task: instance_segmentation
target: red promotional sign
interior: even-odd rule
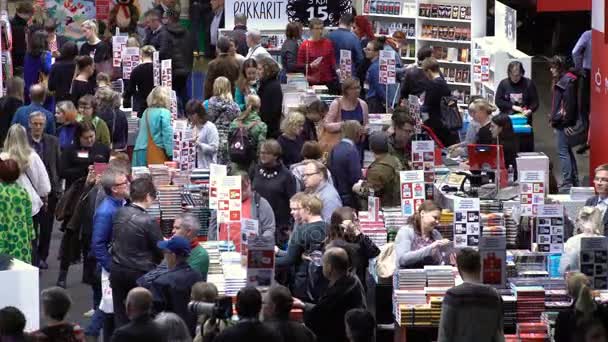
[[[96,12],[96,18],[99,20],[108,20],[109,18],[110,6],[110,0],[95,0]]]
[[[608,144],[605,144],[605,128],[608,127],[608,116],[605,111],[608,106],[608,44],[605,43],[605,34],[595,29],[592,32],[592,59],[591,82],[590,135],[591,142],[590,163],[590,167],[591,177],[593,177],[593,170],[598,166],[608,162]]]
[[[591,10],[592,6],[592,0],[581,0],[577,1],[569,0],[537,0],[537,12],[554,12],[577,11],[587,11]]]

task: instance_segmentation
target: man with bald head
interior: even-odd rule
[[[364,291],[359,279],[348,271],[349,267],[349,258],[347,252],[343,249],[339,247],[331,247],[326,250],[322,257],[323,265],[323,274],[329,283],[328,287],[323,294],[316,305],[302,302],[298,299],[294,299],[294,307],[301,307],[304,311],[304,320],[306,325],[316,334],[318,342],[325,342],[344,341],[347,339],[345,331],[344,317],[347,311],[357,308],[365,309],[366,305]]]
[[[136,287],[129,291],[125,304],[127,314],[131,322],[115,331],[111,341],[114,342],[135,342],[139,341],[146,342],[161,342],[166,341],[163,332],[154,321],[151,315],[153,303],[153,297],[151,292],[144,288],[140,287]]]
[[[55,135],[55,119],[53,114],[43,107],[47,94],[46,87],[41,84],[35,84],[30,87],[30,95],[31,103],[21,107],[17,110],[12,120],[11,124],[18,123],[29,130],[29,118],[31,113],[39,111],[43,113],[46,117],[46,124],[44,132],[45,134]]]

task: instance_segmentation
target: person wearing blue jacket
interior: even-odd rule
[[[169,89],[165,87],[158,86],[152,90],[147,99],[148,107],[139,121],[139,132],[135,144],[132,163],[133,166],[146,166],[149,164],[148,157],[150,153],[148,144],[151,140],[164,154],[164,160],[171,160],[173,153],[173,129],[171,123],[171,114],[169,110],[171,103]]]
[[[355,75],[355,72],[363,60],[364,56],[361,47],[361,43],[358,37],[351,31],[354,20],[353,14],[346,13],[341,16],[339,22],[339,27],[328,35],[329,40],[333,43],[336,63],[340,63],[340,50],[347,50],[351,52],[351,58],[352,62],[351,66],[352,70],[352,75]]]
[[[359,122],[354,120],[347,120],[341,126],[342,139],[333,149],[329,154],[328,163],[328,168],[331,172],[334,184],[344,206],[358,208],[358,204],[357,197],[352,193],[352,188],[362,177],[360,154],[356,144],[360,139],[362,128]]]
[[[379,64],[379,55],[381,50],[383,50],[383,45],[379,40],[369,41],[365,50],[366,57],[372,62],[368,70],[366,79],[369,86],[366,99],[370,113],[385,113],[386,111],[385,107],[386,95],[386,85],[380,83],[379,74],[380,67]]]
[[[95,212],[93,219],[93,228],[91,244],[91,250],[97,261],[98,266],[104,272],[109,273],[111,268],[112,258],[109,249],[112,240],[113,230],[113,218],[118,209],[124,206],[129,193],[129,182],[125,173],[109,168],[104,173],[101,179],[101,185],[107,196],[103,200]],[[105,313],[98,308],[97,307],[85,332],[85,336],[98,336],[101,328],[105,319]]]

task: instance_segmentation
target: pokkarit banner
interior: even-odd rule
[[[338,26],[338,22],[341,15],[352,11],[352,0],[225,0],[225,28],[232,28],[234,25],[234,17],[238,14],[244,14],[248,17],[247,27],[254,27],[260,30],[284,30],[287,24],[292,21],[302,22],[305,26],[311,18],[317,18],[323,20],[326,26]]]

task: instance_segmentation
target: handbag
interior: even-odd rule
[[[321,150],[324,155],[329,153],[333,148],[336,145],[340,142],[342,136],[340,131],[336,132],[332,132],[328,131],[325,127],[322,127],[321,132],[318,139]],[[341,121],[341,103],[339,98],[338,101],[338,120],[336,121]]]
[[[147,127],[147,142],[146,159],[148,165],[155,164],[162,164],[169,160],[164,150],[155,144],[152,137],[149,122],[149,112],[150,111],[146,110],[145,115],[145,119]]]

